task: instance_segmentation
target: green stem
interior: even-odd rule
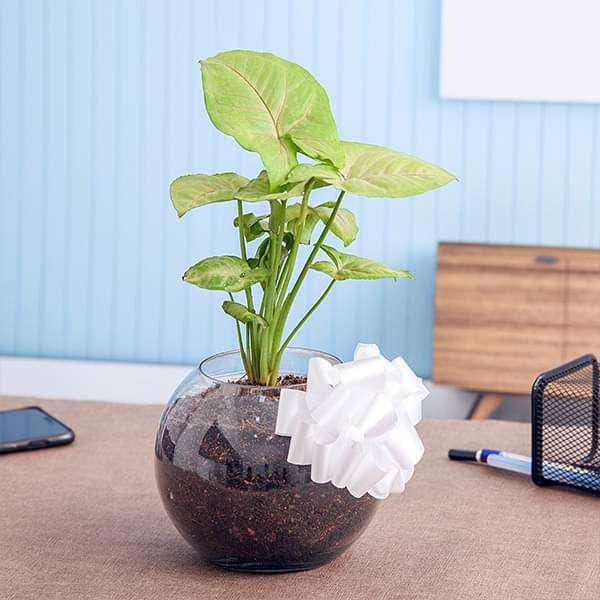
[[[293,329],[281,346],[276,356],[273,370],[271,376],[276,378],[282,356],[286,348],[303,325],[324,300],[336,282],[333,278],[322,294]],[[275,382],[271,381],[272,386]]]
[[[275,301],[276,289],[280,266],[283,237],[283,229],[285,205],[276,200],[270,201],[271,214],[269,226],[270,226],[270,276],[264,292],[264,300],[262,309],[263,317],[267,320],[269,324],[273,323],[275,312]],[[260,369],[259,369],[261,381],[266,381],[268,377],[268,369],[272,350],[273,340],[273,327],[269,326],[263,330],[261,336],[260,361]]]
[[[292,289],[279,310],[274,339],[274,346],[278,345],[281,338],[287,317],[297,294],[316,255],[320,249],[325,239],[331,228],[346,191],[341,191],[337,199],[330,216],[301,271]]]
[[[239,321],[236,320],[236,328],[239,347],[240,353],[245,371],[250,381],[254,380],[250,364],[248,361],[246,353],[244,348]],[[229,292],[228,294],[231,301],[235,302],[233,295]]]
[[[237,199],[238,225],[240,246],[241,256],[244,261],[247,261],[247,255],[245,239],[245,227],[243,219],[243,202]],[[245,291],[249,309],[254,311],[252,292],[250,288],[247,288]]]
[[[276,292],[276,306],[280,305],[279,304],[279,299],[281,295],[281,291],[284,287],[284,281],[286,278],[289,266],[291,264],[290,260],[291,254],[291,250],[287,256],[284,263],[277,285]]]
[[[304,189],[300,212],[295,232],[293,246],[287,261],[286,261],[284,274],[277,290],[277,307],[281,306],[292,276],[298,253],[300,244],[300,238],[305,225],[306,215],[308,211],[308,207],[309,197],[315,183],[314,178],[310,178],[306,184]]]
[[[237,200],[238,225],[240,248],[241,256],[244,261],[247,261],[247,253],[245,239],[245,225],[243,219],[243,204],[241,200]],[[250,354],[251,359],[249,365],[256,360],[257,348],[257,342],[254,327],[250,324],[245,324],[246,336],[246,346],[247,350]],[[248,309],[254,312],[253,298],[251,288],[246,288],[245,293]],[[249,378],[253,381],[253,376],[246,366],[246,371]],[[239,331],[239,323],[238,328]]]

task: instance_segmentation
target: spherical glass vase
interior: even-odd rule
[[[283,572],[309,569],[325,564],[340,555],[361,535],[374,515],[379,502],[367,494],[357,499],[345,489],[338,489],[332,483],[318,484],[311,481],[310,466],[298,466],[286,462],[290,438],[274,434],[281,387],[268,387],[242,384],[244,373],[239,352],[228,352],[206,359],[186,377],[176,390],[162,414],[155,446],[155,464],[157,484],[166,510],[181,535],[207,560],[219,566],[235,570],[259,572]],[[304,379],[310,358],[319,356],[334,364],[341,361],[332,355],[293,347],[284,353],[280,370],[284,386],[305,389],[296,376]]]

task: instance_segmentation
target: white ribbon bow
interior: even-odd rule
[[[346,488],[357,499],[367,493],[378,499],[385,499],[392,491],[401,493],[425,450],[414,426],[421,420],[421,402],[429,394],[420,378],[416,376],[401,357],[389,361],[382,356],[376,344],[358,344],[351,362],[334,365],[319,357],[312,358],[309,363],[306,392],[290,389],[281,390],[275,433],[291,437],[287,462],[298,465],[311,465],[311,479],[317,483],[331,482],[338,488]]]

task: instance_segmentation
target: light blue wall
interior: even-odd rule
[[[435,193],[406,200],[349,199],[348,205],[357,212],[362,231],[353,251],[415,271],[417,282],[345,282],[299,336],[298,343],[349,356],[355,341],[376,341],[390,357],[401,352],[420,374],[428,375],[431,365],[435,254],[437,240],[454,240],[600,246],[600,118],[597,106],[440,101],[437,95],[439,4],[437,0],[286,1],[1,0],[0,13],[0,353],[7,354],[166,362],[194,362],[200,357],[235,345],[232,324],[220,311],[220,296],[183,285],[179,275],[199,257],[236,250],[231,204],[195,211],[180,222],[168,200],[168,183],[179,174],[234,169],[251,176],[259,169],[255,158],[212,129],[204,113],[196,60],[235,47],[269,50],[300,63],[312,71],[328,90],[342,137],[388,145],[439,163],[460,176],[461,182]],[[305,302],[317,295],[325,280],[315,273],[305,291]]]

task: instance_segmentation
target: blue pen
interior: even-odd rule
[[[476,462],[483,464],[528,475],[531,475],[531,458],[529,457],[498,450],[490,449],[473,450],[461,449],[450,449],[448,453],[448,457],[453,460]]]
[[[531,476],[531,457],[493,449],[471,450],[467,449],[450,449],[447,456],[453,460],[475,462]],[[583,483],[589,485],[591,477],[600,479],[600,471],[592,466],[572,465],[550,461],[543,461],[543,475],[551,480],[569,483]]]

